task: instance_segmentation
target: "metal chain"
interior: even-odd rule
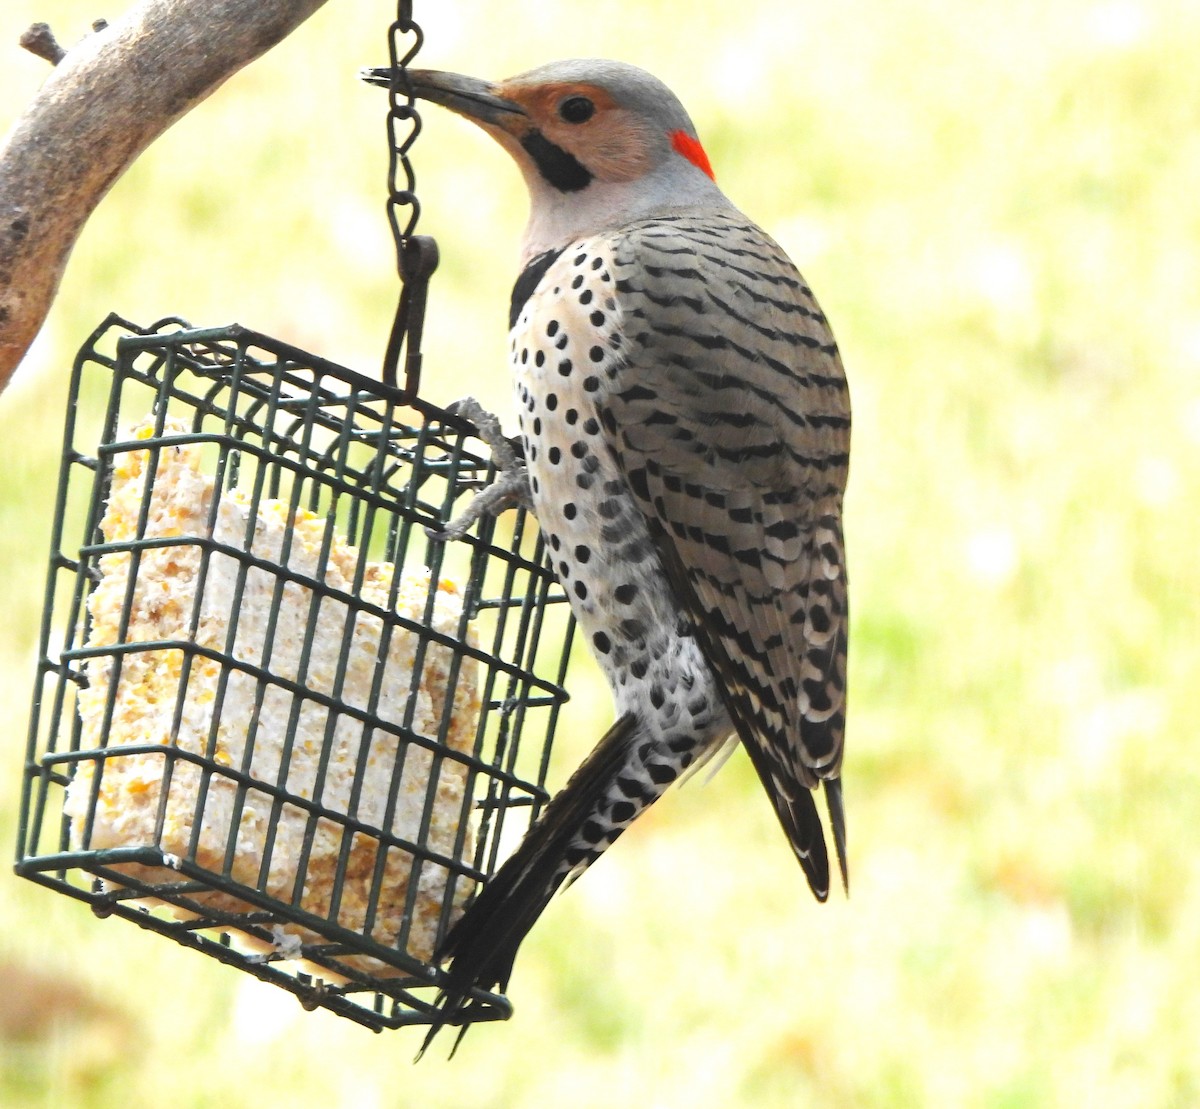
[[[424,41],[424,35],[412,15],[412,0],[399,0],[396,19],[389,28],[390,85],[387,124],[389,145],[388,216],[396,246],[398,267],[402,287],[395,319],[384,360],[383,381],[395,387],[402,349],[405,355],[405,400],[411,400],[418,391],[421,366],[420,349],[428,282],[438,263],[438,249],[432,237],[413,234],[421,212],[415,189],[415,174],[408,154],[422,129],[408,68]]]

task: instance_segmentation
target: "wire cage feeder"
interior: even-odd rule
[[[463,539],[448,543],[432,535],[495,475],[471,424],[399,391],[241,327],[197,331],[174,319],[143,329],[112,315],[79,353],[72,376],[20,817],[17,873],[221,959],[374,1029],[429,1022],[443,972],[431,961],[436,943],[548,797],[543,787],[574,623],[525,510],[479,521]],[[504,1018],[511,1009],[501,994],[478,994],[469,1020]]]

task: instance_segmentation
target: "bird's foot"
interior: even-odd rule
[[[475,522],[485,516],[495,516],[510,508],[521,507],[532,510],[532,496],[526,463],[515,440],[504,436],[497,416],[483,408],[474,397],[466,397],[450,405],[448,411],[469,421],[476,426],[478,436],[490,449],[497,476],[489,485],[475,496],[465,510],[440,530],[429,529],[429,534],[436,539],[447,541],[462,538]]]

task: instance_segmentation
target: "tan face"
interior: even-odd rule
[[[529,156],[527,144],[532,132],[539,132],[546,141],[571,155],[597,180],[612,182],[627,182],[641,177],[651,169],[657,155],[668,147],[667,136],[654,136],[646,122],[618,105],[604,88],[586,83],[542,83],[527,86],[513,80],[492,86],[492,93],[519,106],[525,115],[514,114],[488,127],[520,162]]]

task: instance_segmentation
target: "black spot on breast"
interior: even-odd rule
[[[619,629],[623,637],[627,640],[632,642],[642,639],[646,633],[646,629],[643,622],[634,618],[630,618],[620,622]]]

